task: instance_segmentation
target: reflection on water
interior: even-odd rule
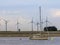
[[[59,45],[60,43],[60,37],[53,37],[51,38],[50,36],[49,40],[29,40],[29,38],[24,37],[26,38],[22,37],[0,37],[0,45]]]

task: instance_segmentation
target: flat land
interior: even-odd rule
[[[20,31],[22,32],[14,31],[0,31],[0,37],[29,37],[33,35],[38,35],[44,37],[48,37],[46,36],[51,37],[60,37],[60,31],[48,31],[50,32],[46,31],[32,31],[34,32],[30,31]]]

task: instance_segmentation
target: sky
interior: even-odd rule
[[[17,19],[19,23],[19,29],[20,27],[21,31],[25,31],[26,30],[31,31],[31,23],[32,17],[35,23],[39,22],[39,17],[40,15],[39,8],[41,5],[41,10],[42,20],[44,23],[43,24],[43,28],[46,24],[45,23],[46,17],[48,17],[48,26],[55,26],[59,29],[58,30],[60,29],[60,24],[59,26],[60,22],[60,5],[59,7],[60,3],[60,0],[0,0],[0,20],[1,18],[0,23],[0,30],[3,31],[1,30],[5,31],[5,25],[6,27],[5,22],[4,20],[7,20],[8,24],[7,22],[8,26],[7,27],[8,27],[8,31],[17,31]],[[36,32],[36,24],[34,24],[34,29]]]

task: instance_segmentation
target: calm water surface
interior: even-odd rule
[[[26,38],[22,37],[0,37],[0,45],[60,45],[60,37],[54,37],[48,39],[50,40],[29,40],[29,39],[25,37]]]

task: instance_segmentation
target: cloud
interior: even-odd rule
[[[51,9],[50,12],[51,16],[54,17],[60,17],[60,9]]]
[[[35,16],[35,11],[37,12],[37,10],[35,10],[37,8],[34,9],[29,7],[30,5],[33,5],[34,6],[34,5],[36,6],[36,5],[39,5],[40,6],[40,4],[44,3],[45,4],[47,2],[47,0],[3,0],[2,1],[0,0],[0,7],[4,7],[1,9],[2,11],[0,11],[0,16],[2,16],[3,18],[8,20],[8,27],[12,27],[8,29],[13,29],[13,28],[16,28],[14,26],[16,26],[16,21],[17,21],[17,18],[19,20],[19,23],[23,24],[23,26],[24,28],[22,28],[27,30],[28,29],[28,24],[26,24],[30,22],[30,19],[26,17],[30,17],[30,18],[32,17]],[[14,6],[20,9],[20,11],[16,11],[14,10]],[[25,8],[25,9],[23,9],[23,11],[20,9],[21,4],[22,6],[25,6],[24,8]],[[1,24],[4,26],[3,24],[5,23],[3,21],[1,21]],[[8,10],[11,10],[11,11],[6,11],[6,9],[5,8],[7,8]],[[25,5],[29,5],[29,6],[27,6],[27,10]],[[10,6],[12,6],[10,9]],[[12,10],[14,10],[13,12]],[[28,10],[30,10],[28,11]],[[18,7],[17,7],[18,6]],[[37,6],[38,7],[38,6]],[[8,8],[9,7],[9,8]],[[13,8],[12,7],[13,7]],[[3,9],[3,10],[2,9]],[[4,9],[5,9],[5,10]],[[18,9],[17,9],[18,10]],[[25,10],[25,11],[24,10]],[[34,10],[34,11],[33,10]],[[37,15],[37,14],[36,14]],[[23,16],[22,16],[23,15]],[[3,22],[3,23],[2,22]],[[13,28],[12,28],[13,27]],[[26,28],[25,28],[26,27]]]

